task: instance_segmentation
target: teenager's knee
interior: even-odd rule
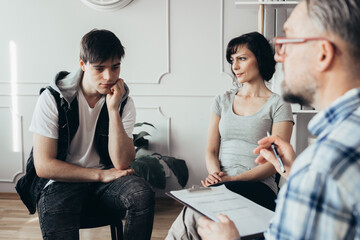
[[[144,209],[153,209],[155,204],[155,194],[150,185],[144,179],[137,177],[130,180],[129,181],[129,190],[130,190],[127,195],[128,200],[133,208],[134,208],[140,211]]]
[[[140,211],[147,210],[145,211],[153,210],[155,203],[155,195],[151,187],[148,182],[147,182],[142,178],[135,176],[127,176],[118,180],[111,185],[110,189],[108,189],[107,194],[112,196],[113,198],[117,198],[125,208],[129,210]]]

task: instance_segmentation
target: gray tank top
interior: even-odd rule
[[[229,176],[234,176],[247,171],[257,166],[254,161],[257,156],[252,151],[258,146],[257,141],[266,136],[267,131],[271,132],[273,123],[284,121],[289,121],[294,122],[290,104],[284,102],[282,98],[278,94],[274,93],[272,95],[258,112],[250,116],[240,116],[235,114],[233,110],[233,105],[236,92],[235,90],[231,90],[219,95],[214,99],[211,111],[220,117],[219,128],[221,141],[220,146],[219,157],[222,170],[226,172]],[[275,175],[272,176],[261,181],[268,186],[277,194],[277,186],[275,182]]]

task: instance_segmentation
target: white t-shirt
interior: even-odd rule
[[[102,168],[100,162],[100,158],[95,149],[94,144],[94,139],[96,124],[105,100],[105,95],[95,104],[94,108],[90,108],[81,90],[79,90],[77,96],[79,111],[79,127],[71,143],[66,160],[68,162],[82,167],[93,168]],[[29,131],[49,138],[58,139],[58,114],[56,102],[54,98],[47,88],[40,96],[37,102],[33,115]],[[125,131],[130,138],[133,138],[132,133],[136,119],[136,114],[134,102],[129,96],[127,102],[123,110],[122,120]]]

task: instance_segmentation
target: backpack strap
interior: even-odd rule
[[[122,115],[123,111],[128,99],[128,98],[127,96],[121,104],[120,109],[119,113],[120,111],[120,115],[122,118]]]

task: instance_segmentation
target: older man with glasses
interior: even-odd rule
[[[360,80],[360,0],[304,0],[294,10],[284,25],[285,38],[274,38],[276,49],[275,60],[282,63],[284,72],[283,93],[284,100],[313,106],[320,111],[311,121],[308,127],[310,132],[317,137],[316,142],[310,146],[297,158],[290,144],[275,136],[267,137],[259,141],[259,145],[253,152],[261,155],[255,160],[259,163],[271,162],[282,176],[289,179],[279,193],[275,214],[265,234],[265,239],[360,239]],[[240,235],[231,220],[226,215],[219,215],[219,223],[203,218],[199,222],[198,232],[203,239],[239,239]],[[279,165],[270,148],[271,143],[275,143],[287,172],[281,173]]]

